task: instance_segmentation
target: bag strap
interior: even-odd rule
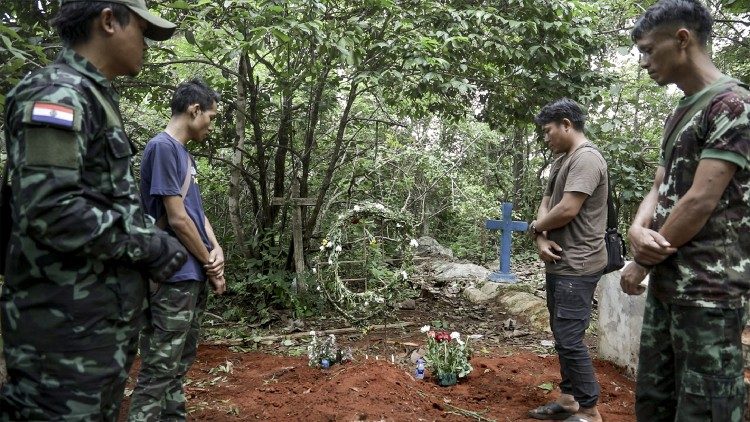
[[[186,154],[186,174],[183,182],[181,188],[180,194],[184,201],[188,192],[190,186],[191,178],[191,165],[190,155]],[[160,217],[156,222],[156,226],[162,229],[162,230],[166,228],[168,224],[168,217],[165,209],[165,214]]]
[[[613,193],[611,180],[608,165],[607,167],[607,193],[608,191],[607,198],[607,230],[612,229],[618,229],[618,210],[615,206],[613,198]],[[585,147],[592,148],[598,152],[603,158],[603,155],[599,149],[594,145],[589,142],[583,146]]]
[[[664,152],[664,164],[668,163],[671,159],[678,134],[682,132],[683,128],[689,123],[692,117],[700,110],[706,108],[716,95],[725,90],[728,85],[739,84],[738,80],[730,79],[710,88],[693,103],[690,107],[686,108],[673,119],[672,118],[665,129],[662,144],[662,149]]]

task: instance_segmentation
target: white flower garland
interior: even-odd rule
[[[322,262],[327,262],[328,266],[322,266],[317,273],[319,285],[333,307],[353,323],[358,323],[385,313],[395,307],[395,300],[402,300],[411,289],[408,280],[408,270],[412,263],[413,251],[417,244],[411,235],[409,218],[403,213],[393,211],[381,204],[373,203],[362,203],[340,214],[320,246]],[[397,243],[396,247],[401,259],[401,266],[394,266],[390,277],[386,277],[371,285],[363,292],[353,292],[342,280],[339,273],[339,259],[345,249],[342,238],[346,229],[368,219],[382,221],[383,225],[390,224],[395,232],[389,234],[389,241]],[[378,243],[377,237],[369,234],[370,241],[373,246]]]

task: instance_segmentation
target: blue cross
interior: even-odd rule
[[[498,271],[491,273],[489,277],[490,281],[497,282],[515,283],[517,280],[516,275],[510,272],[510,262],[512,235],[512,231],[526,231],[528,227],[528,223],[524,221],[512,221],[512,212],[513,204],[508,202],[502,203],[502,220],[486,220],[486,228],[490,230],[500,230],[499,258],[500,266]]]

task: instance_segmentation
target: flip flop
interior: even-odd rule
[[[551,402],[529,411],[528,416],[535,419],[544,420],[567,420],[575,413],[565,409],[559,404],[555,402]]]
[[[563,422],[590,422],[590,420],[580,416],[570,416],[570,417],[564,420]]]

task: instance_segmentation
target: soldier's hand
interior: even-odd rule
[[[641,284],[649,272],[649,270],[635,262],[630,262],[621,272],[621,278],[620,282],[623,292],[629,295],[640,295],[645,291],[646,287]]]
[[[162,231],[157,231],[149,240],[147,249],[147,253],[141,263],[151,279],[155,282],[164,282],[172,275],[184,265],[187,259],[188,253],[184,246],[175,238]]]
[[[660,234],[653,230],[639,226],[632,226],[628,232],[628,236],[631,246],[634,258],[639,262],[649,265],[654,265],[660,263],[670,255],[676,252],[677,248],[672,247],[670,243]]]

